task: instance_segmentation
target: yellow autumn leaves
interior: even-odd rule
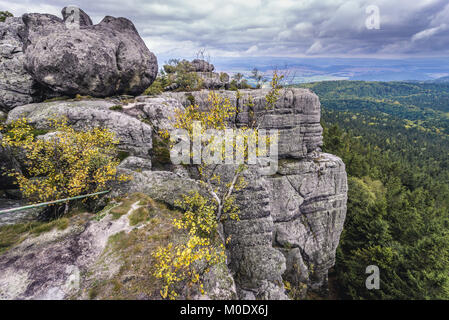
[[[156,265],[154,276],[162,280],[163,286],[160,293],[163,298],[175,299],[179,295],[178,290],[180,284],[185,285],[188,290],[194,287],[202,294],[206,294],[202,280],[202,276],[210,271],[211,267],[220,263],[224,263],[226,258],[224,244],[216,245],[216,235],[217,225],[216,214],[217,206],[208,199],[197,192],[194,192],[189,195],[184,195],[182,200],[176,201],[175,205],[186,211],[181,219],[172,221],[176,228],[180,230],[186,230],[188,234],[188,240],[184,243],[174,245],[172,242],[165,247],[159,247],[153,255],[156,261]]]
[[[15,176],[19,187],[24,197],[33,202],[49,201],[94,192],[103,191],[111,181],[122,181],[130,179],[125,176],[118,176],[116,168],[119,162],[116,158],[118,140],[114,139],[114,134],[107,129],[95,128],[85,131],[77,131],[67,124],[67,119],[61,118],[49,120],[52,133],[42,137],[36,137],[35,130],[23,117],[9,124],[1,142],[4,147],[10,147],[24,156],[23,162],[24,166],[22,172],[11,172],[10,175]]]

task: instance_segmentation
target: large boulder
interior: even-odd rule
[[[158,67],[155,55],[149,51],[133,24],[129,19],[106,16],[98,25],[90,25],[88,16],[84,14],[80,28],[67,27],[64,21],[55,16],[44,14],[24,14],[23,19],[26,26],[27,34],[25,60],[25,67],[32,77],[42,85],[61,95],[73,95],[78,94],[102,97],[120,94],[127,94],[138,95],[151,85],[157,74]]]
[[[129,103],[123,107],[124,113],[138,118],[145,119],[151,123],[151,124],[157,131],[162,130],[173,130],[177,111],[184,111],[184,107],[177,99],[167,99],[160,97],[141,96],[136,98],[134,102]]]
[[[202,86],[206,89],[213,89],[211,90],[227,88],[229,84],[229,77],[227,74],[223,73],[220,74],[215,72],[197,72],[198,77],[202,80]]]
[[[214,71],[215,68],[214,65],[204,60],[200,59],[195,59],[190,62],[191,67],[191,71],[196,72],[210,72]]]
[[[5,22],[0,24],[0,110],[9,111],[15,107],[59,96],[74,96],[78,94],[87,96],[100,97],[125,94],[138,95],[150,86],[156,77],[158,69],[157,60],[154,54],[148,50],[132,22],[124,18],[105,17],[99,24],[93,25],[89,16],[81,9],[70,7],[62,10],[63,19],[49,14],[26,14],[19,18],[7,18]]]
[[[23,50],[22,36],[25,31],[25,26],[21,18],[9,17],[2,24],[0,21],[0,110],[8,111],[17,106],[27,104],[33,102],[33,97],[36,93],[35,84],[31,75],[27,73],[24,67],[25,56]]]

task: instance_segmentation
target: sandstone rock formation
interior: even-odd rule
[[[175,119],[175,110],[183,111],[184,107],[177,99],[166,99],[158,97],[141,96],[136,98],[134,102],[129,103],[123,107],[124,114],[125,113],[136,118],[145,119],[152,124],[152,126],[158,130],[173,130],[173,119]]]
[[[261,123],[260,129],[275,129],[279,130],[279,156],[282,158],[291,158],[300,159],[318,149],[322,144],[322,128],[320,124],[320,107],[319,98],[309,90],[303,89],[286,89],[282,91],[278,101],[274,109],[269,111],[265,116],[259,116],[264,112],[267,107],[265,97],[269,89],[262,89],[258,90],[240,90],[240,95],[238,99],[235,91],[219,91],[220,95],[229,99],[232,104],[236,105],[239,111],[236,120],[237,125],[247,124],[254,119],[258,119]],[[194,97],[195,103],[202,107],[206,106],[209,93],[208,89],[197,92],[190,93]],[[168,92],[163,93],[163,97],[178,99],[185,107],[191,103],[186,94],[181,92]],[[254,104],[252,107],[248,104],[250,95]]]
[[[217,90],[218,89],[226,89],[229,87],[229,83],[230,79],[228,74],[224,73],[213,72],[215,69],[214,65],[204,60],[200,59],[196,59],[192,61],[184,60],[180,61],[176,67],[172,65],[165,69],[168,75],[168,78],[172,83],[163,90],[171,91],[179,89],[180,85],[177,81],[179,76],[178,72],[185,73],[196,76],[197,79],[201,81],[200,85],[198,87]],[[181,65],[181,71],[176,69]]]
[[[203,83],[203,87],[207,89],[220,89],[227,88],[229,84],[229,77],[228,75],[223,73],[221,74],[214,72],[197,72],[198,77],[199,76]]]
[[[33,102],[33,98],[36,94],[35,83],[24,67],[25,57],[23,50],[23,37],[25,30],[25,26],[21,18],[9,17],[4,23],[0,23],[0,110],[8,111],[17,106],[27,104]]]
[[[240,221],[227,221],[225,227],[226,235],[232,237],[228,248],[230,255],[230,267],[234,274],[240,299],[286,299],[283,280],[288,280],[293,286],[304,287],[303,296],[309,289],[319,292],[327,292],[327,272],[335,264],[335,255],[346,214],[347,180],[344,163],[337,157],[321,152],[322,138],[322,129],[320,123],[320,105],[318,97],[308,89],[284,89],[273,110],[260,119],[262,129],[279,129],[279,168],[275,175],[262,177],[251,171],[247,173],[248,187],[240,192],[237,197],[241,210]],[[267,104],[264,97],[268,91],[262,90],[242,90],[238,100],[235,92],[221,91],[221,95],[227,98],[238,107],[238,114],[235,120],[238,125],[247,124],[264,111]],[[192,93],[196,104],[206,109],[208,90]],[[184,93],[163,93],[164,97],[177,99],[185,106],[191,103]],[[248,105],[249,94],[253,97],[253,106]]]
[[[236,292],[239,299],[288,299],[283,281],[289,281],[294,287],[303,288],[302,296],[309,290],[326,292],[328,270],[335,264],[335,255],[346,214],[347,183],[344,163],[337,157],[321,152],[322,130],[320,123],[320,104],[317,96],[307,89],[284,89],[273,110],[260,119],[262,128],[280,130],[278,173],[271,176],[263,176],[253,167],[244,172],[249,186],[235,194],[241,210],[240,221],[227,221],[224,226],[225,235],[231,237],[228,246],[228,266],[236,285]],[[158,97],[140,97],[114,110],[118,102],[109,100],[59,101],[17,107],[8,114],[8,122],[24,116],[39,128],[46,128],[46,120],[56,115],[66,116],[75,127],[82,129],[100,125],[112,129],[121,141],[121,149],[129,151],[130,155],[120,166],[120,170],[133,176],[133,180],[114,189],[112,196],[127,193],[142,192],[173,207],[176,200],[189,191],[205,192],[184,167],[177,172],[153,171],[148,153],[152,146],[152,132],[161,129],[171,129],[175,110],[191,103],[191,95],[202,108],[206,107],[208,90],[199,92],[187,93],[165,93]],[[238,100],[235,92],[227,91],[219,92],[238,106],[238,115],[234,120],[237,125],[244,125],[262,113],[266,106],[264,97],[267,91],[261,90],[242,90]],[[220,170],[225,174],[232,168],[223,165]],[[253,106],[247,104],[250,94],[253,98]],[[233,293],[224,293],[217,288],[224,296],[233,297]],[[209,279],[209,283],[214,283],[215,279]],[[66,285],[62,281],[59,287]]]
[[[38,14],[27,14],[23,16],[28,33],[26,45],[26,68],[36,81],[60,95],[72,95],[79,94],[100,97],[110,96],[116,94],[131,94],[136,95],[143,92],[154,80],[157,74],[157,59],[147,48],[131,21],[124,18],[105,17],[98,25],[86,25],[81,28],[67,28],[63,21],[56,17]]]
[[[190,62],[191,68],[191,70],[189,71],[196,72],[213,72],[215,68],[216,67],[212,64],[202,59],[195,59]]]
[[[152,237],[157,240],[163,230],[155,223],[131,225],[130,216],[143,205],[139,203],[147,198],[136,198],[126,213],[117,219],[110,214],[111,207],[107,208],[94,219],[88,215],[79,215],[70,219],[66,228],[55,228],[39,235],[29,235],[24,241],[5,253],[0,254],[0,300],[13,299],[31,299],[46,300],[111,298],[111,294],[121,295],[128,299],[160,299],[159,287],[147,283],[146,290],[142,290],[141,285],[147,281],[151,271],[151,251],[156,244],[151,241]],[[233,279],[225,265],[217,265],[204,283],[209,296],[196,295],[197,299],[236,299],[236,294]],[[165,225],[170,225],[170,210],[161,208],[154,208],[164,212],[157,212],[161,218],[155,218],[154,223],[166,219]],[[123,283],[125,293],[117,292],[117,283]],[[120,243],[122,238],[125,243],[121,249],[116,248],[115,243]]]
[[[91,26],[94,24],[93,23],[90,17],[82,9],[74,7],[64,7],[61,12],[62,14],[64,23],[77,23],[82,28],[87,26]]]
[[[150,52],[131,21],[124,18],[105,17],[99,24],[93,25],[91,19],[84,11],[80,10],[78,28],[69,23],[73,17],[73,9],[63,8],[62,13],[64,20],[50,14],[26,14],[21,18],[8,18],[5,22],[0,24],[0,108],[7,111],[14,107],[33,102],[40,102],[46,97],[85,95],[100,97],[124,94],[138,95],[150,86],[156,77],[158,69],[157,60],[154,54]]]
[[[39,103],[26,105],[15,108],[8,114],[7,123],[24,117],[28,119],[28,122],[39,129],[49,129],[49,119],[59,118],[63,117],[67,119],[69,124],[78,129],[83,130],[95,127],[102,127],[110,129],[120,141],[119,149],[127,152],[131,155],[145,159],[147,163],[150,162],[149,153],[152,147],[152,135],[153,131],[151,126],[135,118],[117,111],[110,110],[117,104],[113,101],[101,100],[95,100],[73,101],[59,101],[44,103]]]

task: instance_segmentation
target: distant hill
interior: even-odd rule
[[[391,112],[398,114],[403,114],[405,112],[411,113],[405,118],[413,117],[418,119],[420,115],[428,115],[433,112],[437,112],[449,113],[449,82],[430,82],[426,81],[420,82],[383,82],[361,81],[323,81],[296,85],[294,86],[309,88],[318,94],[323,104],[327,103],[340,109],[344,108],[351,104],[355,104],[351,108],[363,110],[366,104],[370,104],[370,108],[387,109]]]
[[[443,77],[436,79],[430,82],[437,83],[449,83],[449,76],[444,76],[446,77]]]

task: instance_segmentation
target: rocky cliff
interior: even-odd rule
[[[188,106],[193,101],[202,108],[206,108],[209,91],[164,93],[157,97],[98,97],[127,92],[137,94],[154,79],[157,66],[154,56],[145,48],[132,23],[125,19],[107,17],[98,25],[92,25],[89,17],[82,11],[81,28],[72,33],[63,28],[68,13],[63,9],[63,20],[51,15],[26,15],[22,18],[9,18],[0,28],[0,74],[8,75],[0,80],[0,106],[7,114],[6,124],[25,116],[37,129],[48,129],[48,119],[65,116],[69,123],[79,129],[101,126],[111,129],[120,141],[119,149],[127,155],[120,165],[120,170],[134,176],[132,181],[114,188],[110,197],[118,199],[93,217],[86,214],[75,215],[58,222],[36,222],[22,231],[24,215],[8,215],[0,220],[0,224],[16,225],[13,230],[22,230],[5,248],[0,247],[0,299],[68,298],[108,298],[117,286],[129,298],[150,299],[158,297],[157,291],[149,290],[148,273],[152,262],[149,258],[151,250],[174,234],[167,221],[180,213],[175,210],[175,200],[192,190],[204,191],[186,167],[167,164],[161,167],[156,142],[158,129],[171,129],[175,110]],[[225,221],[224,230],[230,240],[227,246],[228,264],[220,266],[206,278],[208,298],[271,299],[287,299],[290,292],[286,289],[295,288],[294,297],[304,297],[309,290],[325,293],[328,285],[328,270],[335,264],[335,255],[346,214],[347,183],[344,163],[338,157],[321,152],[322,134],[319,99],[313,92],[303,89],[282,89],[275,107],[261,118],[261,129],[279,129],[279,161],[276,174],[262,177],[256,168],[250,167],[244,174],[249,185],[235,195],[241,211],[239,221]],[[232,120],[237,126],[246,125],[266,109],[266,89],[218,92],[238,108],[237,116]],[[90,94],[97,98],[69,99],[37,103],[37,91],[59,95]],[[5,170],[19,165],[7,148],[0,148],[0,166]],[[144,205],[150,212],[146,220],[136,222],[133,213]],[[11,189],[11,181],[3,176],[0,190]],[[213,72],[212,66],[199,64],[195,71]],[[108,32],[114,33],[113,40],[98,49],[99,44],[109,39]],[[72,44],[73,53],[64,52],[65,44]],[[223,166],[219,169],[225,174],[232,168]],[[76,74],[86,75],[82,81]]]
[[[284,89],[281,93],[280,97],[273,110],[263,117],[261,129],[279,129],[279,168],[275,175],[263,177],[254,174],[249,175],[249,187],[241,192],[239,199],[242,210],[239,222],[228,222],[225,229],[232,239],[229,248],[231,255],[231,270],[237,275],[236,282],[242,298],[284,298],[283,279],[298,287],[303,287],[302,296],[309,289],[321,292],[327,291],[327,272],[335,264],[335,255],[346,214],[347,180],[344,163],[338,157],[319,151],[322,144],[322,128],[320,124],[320,103],[318,97],[307,89]],[[242,90],[238,98],[235,92],[227,91],[219,92],[238,107],[238,114],[235,120],[240,125],[249,123],[251,113],[256,115],[266,109],[266,90]],[[208,92],[204,91],[192,93],[196,103],[206,108]],[[164,96],[177,99],[186,107],[190,102],[185,93],[165,93]],[[253,105],[249,111],[248,96],[252,97]]]
[[[238,297],[242,299],[287,299],[287,293],[284,286],[284,281],[301,290],[302,297],[309,289],[325,293],[327,286],[327,272],[334,265],[336,252],[345,217],[347,189],[345,166],[339,158],[319,151],[321,146],[320,105],[317,96],[308,90],[298,89],[284,89],[274,110],[264,119],[262,127],[279,129],[280,135],[279,151],[280,159],[277,174],[270,176],[259,176],[254,169],[245,174],[250,186],[236,194],[241,210],[240,221],[227,221],[225,227],[225,233],[232,238],[227,247],[229,254],[228,267],[236,283]],[[130,156],[119,167],[134,176],[134,180],[115,192],[118,194],[140,192],[173,206],[175,200],[185,193],[200,188],[184,168],[171,168],[172,172],[151,170],[151,145],[152,129],[169,128],[173,110],[189,103],[185,93],[166,93],[159,97],[140,97],[126,104],[121,111],[109,110],[120,101],[107,100],[61,101],[27,105],[15,108],[8,115],[8,122],[21,117],[27,117],[37,128],[46,129],[46,119],[56,115],[66,116],[71,124],[79,128],[103,125],[112,129],[121,140],[121,148],[130,152]],[[245,91],[243,96],[236,100],[235,92],[226,91],[220,92],[237,104],[239,111],[235,121],[242,123],[248,122],[248,111],[244,107],[246,97],[251,94],[254,98],[254,108],[256,112],[265,108],[264,90]],[[190,93],[198,104],[205,104],[207,91]],[[8,268],[24,269],[25,265],[10,264]]]

